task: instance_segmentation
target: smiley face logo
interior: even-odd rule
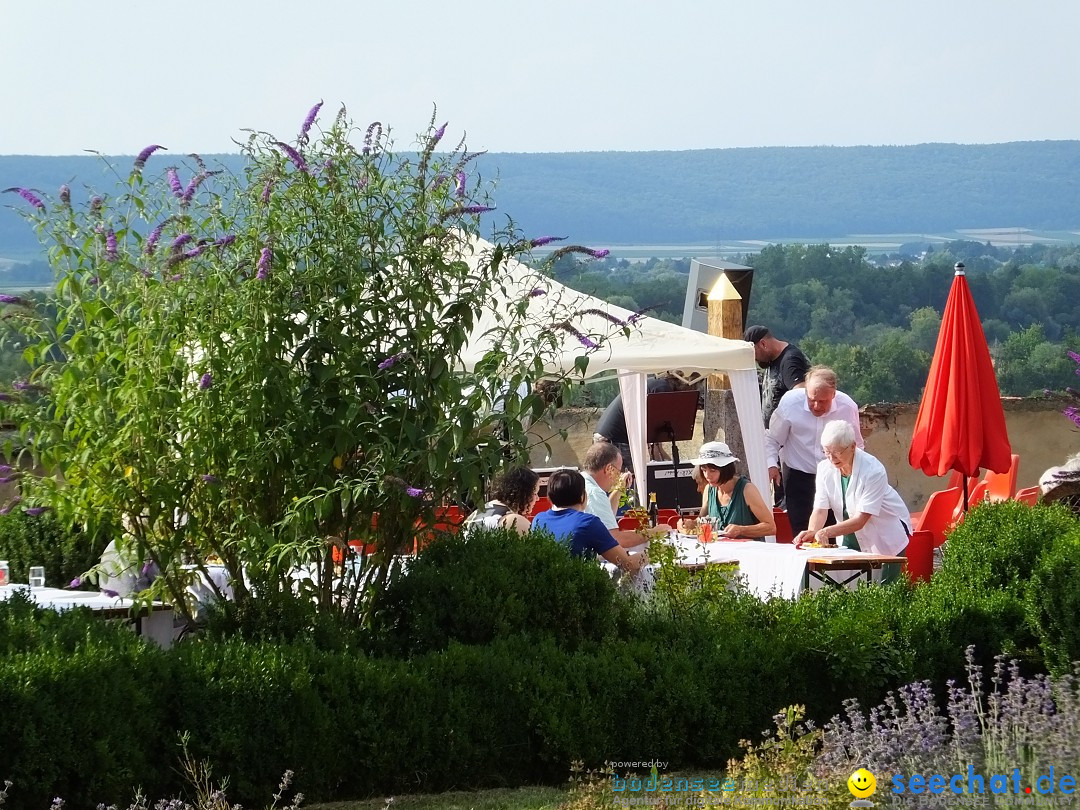
[[[851,774],[848,780],[849,791],[858,799],[863,799],[872,795],[876,792],[876,780],[873,774],[865,768],[861,768]]]

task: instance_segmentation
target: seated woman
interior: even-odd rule
[[[1040,478],[1039,483],[1041,493],[1039,501],[1043,503],[1061,502],[1080,518],[1080,452],[1070,457],[1062,466],[1048,468]]]
[[[475,511],[466,519],[461,530],[466,533],[478,526],[491,529],[500,528],[513,528],[521,535],[529,532],[531,523],[528,517],[539,496],[540,479],[537,473],[526,467],[516,467],[505,471],[496,477],[491,488],[493,499],[482,508]]]
[[[809,521],[809,528],[794,538],[796,546],[815,541],[824,546],[832,545],[835,538],[845,547],[885,555],[902,556],[909,541],[910,514],[901,497],[889,483],[884,466],[876,458],[857,447],[854,429],[848,421],[836,420],[828,423],[823,430],[821,442],[826,458],[817,465],[814,508]],[[887,584],[899,578],[901,567],[899,563],[889,563],[882,567],[881,583]],[[824,527],[830,508],[839,520],[835,525]]]
[[[532,524],[532,529],[549,531],[558,540],[568,543],[571,553],[577,556],[588,556],[599,555],[628,573],[636,573],[648,561],[646,553],[630,555],[616,541],[600,519],[594,515],[584,512],[587,499],[585,480],[580,472],[563,469],[551,474],[548,483],[548,497],[552,503],[552,509],[538,514]]]
[[[732,455],[727,443],[715,441],[705,443],[692,463],[701,469],[705,482],[700,517],[715,518],[714,531],[716,536],[728,538],[760,539],[775,534],[775,523],[772,513],[757,488],[752,485],[747,477],[736,474],[736,463],[740,460]]]

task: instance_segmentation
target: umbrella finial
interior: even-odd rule
[[[961,276],[965,275],[965,265],[961,262],[958,261],[954,266],[955,274]]]

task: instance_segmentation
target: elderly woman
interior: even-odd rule
[[[727,538],[740,538],[760,540],[769,535],[775,534],[775,522],[770,508],[766,505],[762,496],[746,477],[736,474],[736,463],[740,460],[732,454],[727,443],[714,441],[705,443],[701,448],[697,457],[691,461],[701,472],[705,482],[700,517],[714,518],[715,535]]]
[[[493,499],[468,517],[462,527],[464,532],[468,532],[479,526],[486,528],[513,528],[520,534],[529,533],[532,524],[528,516],[539,497],[540,479],[537,473],[526,467],[516,467],[505,471],[495,478],[491,491]]]
[[[824,546],[832,545],[837,538],[844,547],[885,555],[902,556],[909,539],[910,514],[901,497],[889,483],[884,466],[874,457],[856,446],[856,436],[850,422],[838,420],[827,423],[823,430],[821,442],[826,458],[818,464],[814,505],[808,528],[795,538],[796,546],[815,541]],[[886,584],[899,578],[900,564],[888,564],[882,567],[881,583]],[[825,527],[830,508],[838,520],[836,524]]]
[[[1041,492],[1040,503],[1052,503],[1059,502],[1064,504],[1080,518],[1080,452],[1069,458],[1062,466],[1048,468],[1040,478],[1039,483]]]

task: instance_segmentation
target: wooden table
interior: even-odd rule
[[[804,580],[804,590],[808,589],[811,578],[838,589],[844,589],[860,577],[865,577],[867,583],[872,582],[873,572],[888,563],[898,563],[906,566],[907,557],[863,553],[858,557],[812,557],[807,560],[807,568]],[[834,578],[833,573],[840,574],[843,578]]]

